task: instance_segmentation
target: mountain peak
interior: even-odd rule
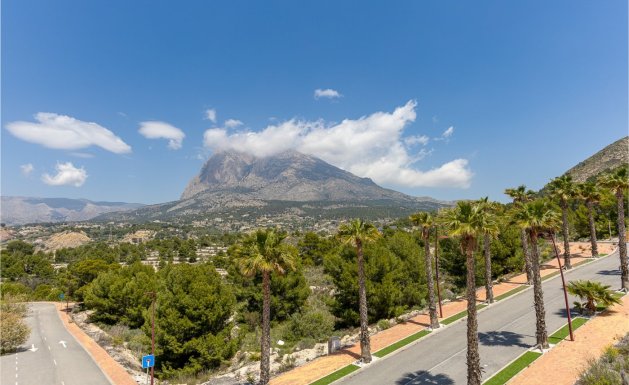
[[[387,199],[411,201],[415,198],[377,186],[371,179],[358,177],[313,156],[290,150],[272,156],[260,157],[234,151],[224,151],[218,152],[208,159],[197,176],[192,179],[181,196],[182,200],[193,198],[203,193],[228,192],[248,193],[257,199],[287,201],[319,201],[324,200],[353,201]]]

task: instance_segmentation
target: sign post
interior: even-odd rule
[[[147,382],[148,384],[149,372],[149,367],[152,371],[152,367],[153,368],[155,363],[155,359],[153,354],[149,354],[151,355],[146,355],[142,357],[142,369],[146,369],[147,377]],[[151,382],[153,380],[152,376],[151,378]]]
[[[154,366],[155,343],[155,311],[156,293],[156,291],[150,292],[146,293],[152,297],[151,309],[152,313],[151,338],[151,356],[153,360],[153,364],[151,367],[151,381],[150,385],[154,385],[154,370],[153,366]]]

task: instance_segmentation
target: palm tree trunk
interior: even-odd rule
[[[588,210],[588,215],[590,231],[590,236],[592,255],[594,257],[598,257],[598,253],[597,240],[595,224],[593,212],[593,203],[589,201],[586,201],[586,205]]]
[[[372,359],[370,351],[370,340],[368,328],[368,313],[365,278],[364,265],[364,260],[361,240],[356,238],[356,244],[358,264],[359,286],[359,303],[360,327],[361,362],[365,363],[370,363]]]
[[[263,300],[262,329],[261,350],[260,373],[260,385],[268,385],[270,378],[270,346],[271,348],[270,339],[270,273],[265,271],[263,274]]]
[[[521,242],[523,249],[527,279],[527,285],[532,285],[533,281],[533,273],[529,248],[528,241],[525,229],[521,229],[520,236]]]
[[[568,205],[566,201],[562,199],[561,203],[562,213],[562,231],[564,246],[564,265],[566,269],[571,269],[570,252],[569,238],[568,219]]]
[[[490,239],[490,235],[485,233],[484,238],[484,247],[485,269],[485,279],[486,299],[487,303],[493,303],[494,301],[493,291],[492,284],[492,275],[491,260]]]
[[[429,307],[430,325],[431,329],[435,329],[439,328],[439,325],[435,297],[435,292],[433,274],[430,251],[429,238],[429,231],[425,231],[425,234],[423,234],[425,254],[425,265],[427,282]]]
[[[545,320],[545,312],[543,295],[542,282],[540,274],[539,257],[539,253],[537,243],[537,232],[529,231],[531,256],[533,271],[534,303],[536,318],[536,338],[537,344],[540,348],[545,349],[549,348],[548,338]]]
[[[619,240],[618,243],[620,260],[621,276],[621,289],[629,290],[629,264],[627,252],[625,228],[624,207],[624,194],[622,188],[616,191],[618,216],[617,223]]]
[[[468,314],[467,321],[467,385],[481,385],[481,375],[479,348],[477,315],[476,306],[475,262],[473,253],[474,245],[473,239],[465,239],[466,262],[467,274],[466,279],[467,289],[466,287],[467,307]]]

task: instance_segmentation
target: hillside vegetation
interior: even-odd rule
[[[629,137],[624,137],[606,147],[590,157],[575,166],[565,173],[571,175],[574,181],[579,182],[591,181],[600,175],[608,171],[614,170],[629,163]]]

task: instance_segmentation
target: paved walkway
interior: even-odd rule
[[[323,356],[304,365],[279,375],[271,380],[270,385],[307,385],[357,360],[360,355],[360,347],[358,343],[337,353],[327,356]],[[389,345],[426,328],[429,324],[429,317],[426,313],[411,319],[404,323],[396,325],[371,337],[371,348],[373,353]],[[494,284],[494,298],[500,295],[526,284],[526,274],[521,274],[499,284]],[[463,299],[443,304],[443,315],[445,319],[467,309],[467,302]],[[586,243],[575,243],[576,247],[583,246],[585,250],[578,249],[581,253],[572,256],[572,261],[573,266],[589,259],[584,255],[589,247]],[[557,261],[554,259],[541,266],[541,276],[543,277],[558,271]],[[599,253],[610,254],[616,247],[610,244],[599,244]],[[485,300],[485,287],[477,289],[477,300],[481,302]]]
[[[58,313],[65,327],[84,348],[113,384],[118,385],[138,385],[124,368],[111,357],[108,353],[73,322],[65,311],[65,304],[56,303]]]
[[[535,361],[526,369],[520,372],[508,385],[535,385],[542,384],[565,385],[573,385],[578,378],[581,370],[589,366],[587,360],[599,358],[606,347],[614,343],[617,338],[623,336],[629,332],[629,295],[624,295],[621,305],[616,305],[610,310],[596,317],[575,331],[575,342],[566,340]]]

